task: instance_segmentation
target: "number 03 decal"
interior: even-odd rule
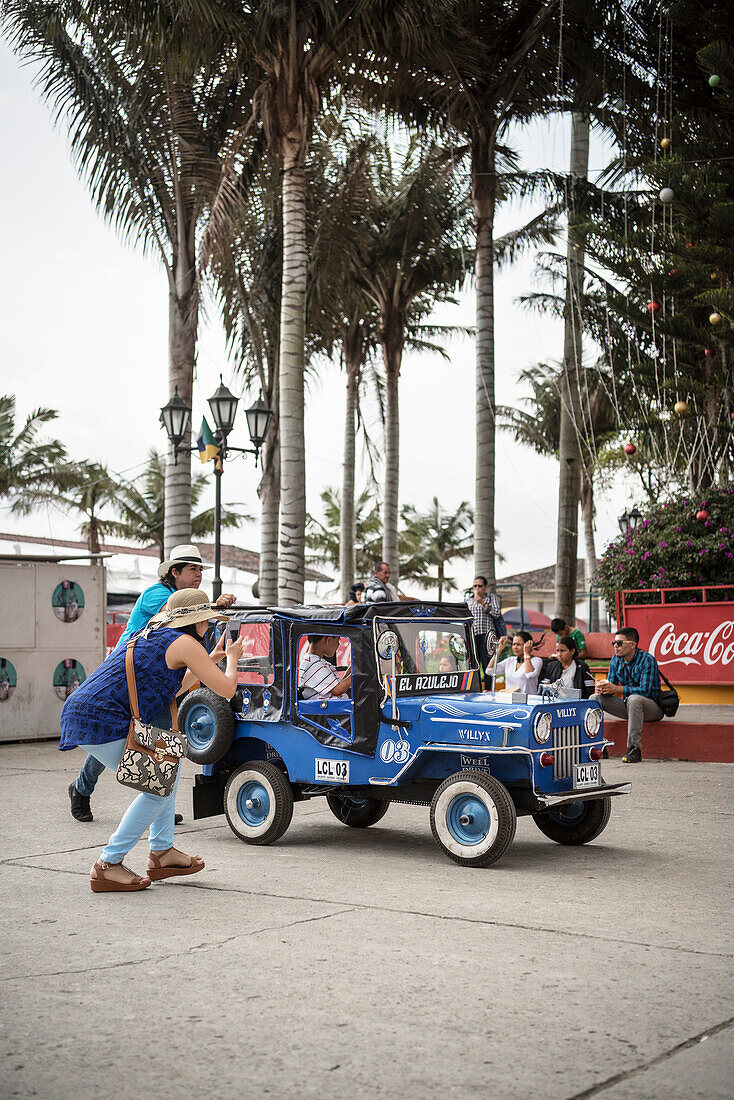
[[[385,740],[382,744],[380,750],[380,756],[383,762],[388,763],[392,762],[399,763],[405,763],[409,759],[410,751],[410,747],[407,741],[401,740],[396,743],[392,740]]]

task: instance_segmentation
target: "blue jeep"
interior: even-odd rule
[[[500,858],[514,838],[517,814],[531,814],[542,833],[560,844],[580,845],[598,837],[609,821],[612,796],[630,792],[630,784],[604,785],[600,768],[604,748],[603,715],[597,702],[482,691],[468,610],[459,604],[402,603],[365,606],[255,609],[234,612],[227,628],[243,637],[238,690],[230,703],[204,688],[189,693],[180,709],[180,725],[189,739],[191,759],[205,766],[194,787],[194,818],[224,813],[234,834],[248,844],[270,844],[283,835],[291,821],[294,802],[323,796],[340,823],[362,829],[380,821],[392,801],[430,806],[431,831],[442,850],[460,865],[487,866]],[[337,635],[336,671],[352,668],[351,690],[340,696],[303,698],[298,689],[298,667],[309,636]]]

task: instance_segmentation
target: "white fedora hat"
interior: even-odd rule
[[[194,544],[180,544],[172,548],[170,559],[161,562],[158,568],[158,572],[159,578],[163,578],[173,565],[178,565],[191,564],[198,565],[205,569],[213,568],[212,564],[204,562],[198,549]]]

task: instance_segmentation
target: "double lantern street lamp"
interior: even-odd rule
[[[228,445],[227,438],[233,427],[239,401],[224,385],[220,375],[220,386],[208,401],[215,424],[215,438],[220,453],[215,464],[215,573],[212,584],[214,601],[219,598],[222,589],[221,570],[221,482],[224,461],[231,453],[254,454],[256,464],[274,415],[260,397],[246,413],[249,434],[254,447],[242,448]],[[178,394],[177,386],[174,395],[161,411],[161,420],[174,450],[174,464],[180,453],[195,453],[199,448],[183,444],[183,440],[189,438],[192,408]]]
[[[623,512],[618,521],[620,530],[622,534],[626,534],[627,530],[635,531],[642,517],[642,513],[634,506],[632,510]]]

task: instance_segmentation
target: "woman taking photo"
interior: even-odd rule
[[[171,595],[162,611],[136,636],[132,655],[141,723],[152,724],[166,707],[198,681],[226,699],[232,698],[237,686],[237,662],[242,650],[241,638],[224,646],[224,636],[210,656],[203,645],[209,619],[219,617],[203,593],[195,589],[182,589]],[[95,892],[139,891],[150,885],[151,880],[197,873],[205,867],[199,855],[190,856],[173,848],[175,799],[178,777],[169,796],[142,793],[135,797],[90,873],[91,889]],[[125,665],[127,647],[118,647],[67,700],[61,712],[61,751],[81,746],[108,768],[117,770],[125,745],[132,718]],[[148,875],[139,877],[123,865],[122,860],[150,828]],[[226,670],[222,673],[216,663],[226,656]]]
[[[513,636],[511,645],[513,655],[497,663],[499,648],[488,667],[488,673],[496,666],[497,676],[504,675],[505,679],[505,690],[518,693],[533,694],[537,692],[538,676],[542,666],[542,659],[531,655],[534,644],[531,634],[525,631],[519,631]]]
[[[544,678],[558,688],[579,690],[582,698],[589,698],[595,691],[595,682],[593,676],[587,664],[577,656],[578,650],[575,640],[569,634],[560,638],[556,644],[556,657],[548,660],[545,669]]]

